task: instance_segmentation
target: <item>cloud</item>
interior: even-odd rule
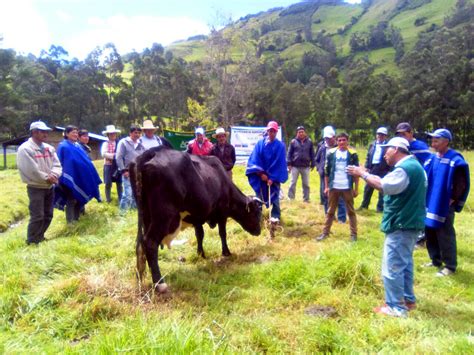
[[[208,33],[209,29],[205,23],[188,17],[133,16],[118,15],[105,18],[92,17],[87,20],[87,29],[75,35],[65,45],[71,56],[82,59],[96,47],[101,46],[109,42],[114,43],[119,53],[124,54],[135,50],[140,51],[147,47],[151,47],[152,43],[159,43],[163,45],[167,45],[179,39],[185,39],[190,36]]]
[[[14,48],[15,50],[26,54],[31,53],[38,55],[42,49],[48,49],[51,44],[51,36],[46,21],[39,15],[34,6],[33,1],[27,0],[15,0],[11,1],[2,2],[0,14],[0,33],[3,37],[2,48]]]
[[[62,22],[68,24],[66,23],[70,23],[72,19],[72,16],[68,13],[64,11],[60,10],[57,10],[55,13],[57,18]]]

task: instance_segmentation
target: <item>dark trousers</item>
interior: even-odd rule
[[[109,203],[111,202],[111,189],[113,181],[112,180],[112,175],[113,171],[112,169],[112,165],[105,164],[104,167],[103,173],[105,188],[106,201]],[[123,191],[121,182],[115,182],[117,191],[118,201],[120,202],[122,195]]]
[[[43,189],[27,186],[27,192],[29,199],[29,208],[30,218],[27,231],[27,243],[38,243],[44,240],[44,235],[52,220],[53,216],[54,189]]]
[[[363,200],[360,207],[363,208],[368,209],[370,204],[371,198],[374,191],[374,188],[366,184],[364,190]],[[379,191],[378,193],[378,197],[377,208],[376,206],[377,211],[382,212],[383,210],[383,193]]]
[[[329,197],[324,194],[324,175],[320,175],[320,198],[321,204],[325,206],[324,207],[325,214],[327,214],[329,202],[328,204],[328,198]],[[346,210],[344,201],[342,197],[341,197],[338,202],[337,209],[337,218],[339,222],[341,222],[345,223],[346,221]]]
[[[67,223],[71,223],[78,220],[81,213],[82,206],[79,203],[74,197],[72,191],[66,187],[64,185],[63,187],[66,197],[66,204],[65,209],[66,219]]]
[[[457,267],[456,235],[454,227],[454,210],[450,208],[450,212],[446,218],[444,225],[440,228],[435,228],[437,229],[427,227],[425,228],[426,244],[429,256],[434,266],[442,266],[443,263],[447,268],[454,272]]]

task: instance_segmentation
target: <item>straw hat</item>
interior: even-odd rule
[[[152,120],[146,120],[143,122],[143,126],[140,128],[143,130],[156,130],[159,128],[154,126]]]
[[[116,129],[114,125],[107,125],[105,131],[102,131],[103,136],[104,135],[114,133],[121,133],[121,131],[117,129]]]
[[[224,128],[220,127],[216,129],[215,134],[212,135],[213,138],[217,138],[217,136],[224,134],[225,134],[227,138],[229,136],[229,132],[226,132]]]

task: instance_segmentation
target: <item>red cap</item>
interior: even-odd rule
[[[278,132],[279,129],[278,124],[276,121],[272,121],[268,122],[266,129],[268,131],[269,129],[273,129]]]

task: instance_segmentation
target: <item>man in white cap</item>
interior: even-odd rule
[[[384,208],[381,229],[386,235],[384,246],[382,266],[382,274],[385,291],[385,304],[374,309],[375,313],[396,317],[405,317],[408,311],[416,308],[416,300],[413,287],[413,254],[414,246],[420,231],[424,229],[425,209],[425,202],[427,183],[426,176],[423,169],[414,156],[409,154],[409,142],[403,137],[394,137],[386,144],[387,148],[384,158],[389,165],[394,167],[393,171],[389,173],[383,178],[369,173],[362,167],[349,166],[347,170],[349,174],[361,177],[371,186],[384,193]]]
[[[376,132],[376,140],[370,144],[367,155],[365,164],[365,168],[372,174],[382,177],[382,178],[389,172],[390,168],[384,159],[385,149],[382,145],[387,143],[388,130],[384,127],[379,127]],[[359,209],[368,209],[374,189],[368,184],[366,184],[364,190],[363,200]],[[379,191],[379,195],[376,210],[378,212],[383,212],[383,192]]]
[[[431,266],[439,268],[437,276],[442,277],[450,275],[456,271],[457,265],[456,234],[454,227],[455,212],[461,212],[469,195],[470,182],[469,167],[461,154],[449,147],[453,135],[449,130],[442,128],[428,134],[432,139],[431,145],[436,152],[426,161],[424,166],[428,179],[428,188],[426,202],[426,212],[425,226],[426,244],[431,262],[424,266]]]
[[[121,175],[118,171],[117,163],[115,157],[118,143],[117,136],[121,131],[116,129],[114,125],[107,125],[106,130],[101,133],[107,136],[108,140],[101,145],[101,155],[104,159],[103,178],[105,186],[105,190],[106,200],[109,204],[111,201],[111,191],[112,183],[116,182],[116,187],[117,191],[118,201],[120,201],[122,197],[122,180]]]
[[[205,133],[203,127],[199,127],[195,129],[195,139],[191,140],[188,144],[187,148],[187,152],[190,154],[199,155],[210,155],[213,145],[205,136]]]
[[[210,155],[216,156],[222,163],[227,173],[232,181],[232,170],[235,164],[236,158],[235,149],[232,145],[227,142],[227,138],[229,134],[223,127],[219,127],[213,135],[213,138],[217,139],[217,144],[214,145],[211,151]]]
[[[146,150],[163,145],[168,146],[166,147],[172,148],[172,147],[169,141],[162,137],[155,135],[155,133],[158,128],[159,127],[155,127],[152,120],[145,120],[142,126],[142,130],[144,134],[141,138],[141,141],[145,149]]]
[[[18,148],[17,163],[22,181],[27,184],[27,191],[29,199],[29,208],[30,218],[27,231],[27,244],[37,244],[45,240],[44,235],[52,220],[53,214],[54,191],[53,186],[58,183],[58,180],[62,173],[62,168],[54,147],[46,143],[48,136],[48,132],[52,130],[42,121],[31,122],[30,129],[31,137]]]
[[[320,202],[324,207],[325,214],[327,214],[328,206],[328,196],[324,193],[325,187],[325,175],[324,170],[327,152],[332,148],[337,147],[336,137],[335,139],[336,134],[334,128],[331,126],[327,126],[323,128],[323,141],[318,144],[317,150],[315,158],[315,165],[320,177]],[[344,201],[341,197],[338,202],[338,208],[337,217],[339,223],[346,223],[346,211]]]

